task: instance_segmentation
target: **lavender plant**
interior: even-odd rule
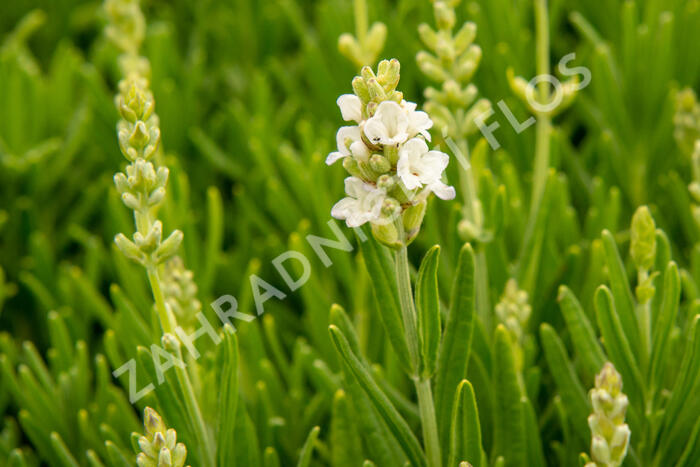
[[[0,5],[0,409],[0,466],[114,466],[137,465],[246,466],[543,466],[547,465],[696,466],[700,460],[698,306],[700,283],[696,138],[700,60],[691,47],[700,40],[700,9],[695,1],[614,0],[604,8],[594,2],[477,0],[171,1],[108,0],[104,3],[16,1]]]

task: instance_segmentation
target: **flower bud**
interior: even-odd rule
[[[377,80],[383,87],[385,92],[390,92],[395,89],[400,79],[400,65],[397,59],[392,59],[391,61],[385,60],[379,63]]]
[[[129,138],[128,142],[131,147],[139,148],[143,148],[149,142],[150,138],[145,123],[142,121],[138,121],[134,127],[132,132]]]
[[[403,223],[406,234],[406,239],[407,245],[416,237],[420,230],[428,203],[424,200],[405,209],[403,216]]]
[[[381,22],[375,22],[370,28],[367,33],[364,46],[365,46],[367,57],[373,63],[384,47],[387,35],[387,28],[385,24]]]
[[[392,198],[388,198],[383,201],[381,212],[383,216],[390,219],[393,222],[401,212],[401,206],[398,201]]]
[[[423,23],[418,26],[418,32],[421,39],[424,43],[429,49],[435,49],[437,45],[438,39],[438,34],[427,24]]]
[[[165,261],[174,255],[178,251],[179,247],[182,242],[184,235],[180,230],[174,230],[159,246],[155,253],[156,260],[159,264]]]
[[[454,9],[450,6],[444,1],[436,1],[434,4],[434,11],[438,28],[442,30],[452,30],[456,22],[456,15]]]
[[[475,39],[477,32],[477,27],[475,23],[471,22],[465,22],[456,35],[455,35],[454,39],[455,53],[460,54],[464,51],[472,44]]]
[[[640,206],[633,215],[631,227],[631,234],[630,253],[635,264],[638,270],[648,271],[652,268],[656,257],[656,229],[654,221],[649,210],[646,206]]]
[[[364,178],[364,174],[362,172],[360,168],[357,160],[351,157],[345,157],[342,163],[344,168],[349,174],[359,178]]]
[[[348,33],[342,33],[338,40],[338,49],[340,53],[353,63],[359,66],[363,65],[363,54],[360,45],[352,35]]]
[[[145,258],[145,256],[135,243],[130,240],[123,234],[119,232],[114,239],[115,243],[121,252],[128,258],[138,262],[143,263]]]
[[[175,430],[171,428],[167,429],[161,417],[151,408],[147,407],[144,412],[144,421],[145,435],[140,437],[138,441],[138,445],[142,452],[138,454],[136,462],[139,467],[183,467],[185,463],[187,451],[183,443],[177,443],[177,435]]]
[[[372,233],[376,240],[388,247],[393,249],[397,249],[403,246],[403,243],[399,237],[399,234],[397,229],[395,223],[388,221],[382,222],[372,222],[371,227]]]
[[[377,180],[376,184],[378,188],[382,189],[388,192],[394,188],[396,184],[395,178],[387,174],[385,174],[380,176]]]
[[[369,90],[365,81],[362,77],[356,76],[352,81],[352,85],[354,93],[360,98],[363,103],[369,102],[370,98]]]
[[[380,102],[384,100],[386,96],[386,93],[383,87],[376,78],[372,78],[367,80],[367,84],[371,100],[376,102]]]
[[[122,194],[130,189],[125,173],[118,172],[120,173],[115,174],[114,179],[115,186],[118,192]]]
[[[163,187],[159,187],[151,193],[148,199],[148,205],[151,207],[155,206],[161,203],[165,196],[166,192],[164,188]]]
[[[437,58],[424,51],[419,51],[416,57],[416,60],[419,67],[424,74],[434,81],[441,82],[445,81],[448,77],[445,71],[440,64]]]
[[[369,162],[370,168],[379,175],[384,174],[390,171],[392,166],[388,159],[380,154],[374,154],[370,157]]]

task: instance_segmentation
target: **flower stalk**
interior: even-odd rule
[[[165,198],[169,172],[167,167],[159,166],[156,155],[160,149],[161,136],[158,116],[155,111],[155,100],[149,85],[150,65],[147,59],[138,54],[145,34],[145,19],[140,9],[138,0],[106,0],[105,8],[110,20],[105,32],[121,50],[119,62],[123,77],[118,86],[119,90],[115,102],[121,118],[117,125],[119,145],[122,153],[129,163],[124,173],[120,172],[114,176],[115,185],[125,205],[133,210],[136,231],[130,240],[122,232],[115,237],[115,243],[126,256],[142,265],[146,271],[163,334],[163,342],[166,347],[175,350],[180,361],[179,341],[173,336],[177,323],[165,295],[160,275],[163,264],[175,255],[183,239],[182,231],[174,230],[166,239],[162,240],[163,225],[156,215]],[[183,369],[176,369],[176,376],[205,465],[214,465],[214,450],[188,373]]]

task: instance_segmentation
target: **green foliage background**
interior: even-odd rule
[[[517,134],[497,110],[499,151],[474,138],[473,163],[482,201],[487,207],[502,184],[507,192],[504,225],[492,242],[475,244],[477,285],[485,293],[472,343],[468,377],[474,387],[485,453],[490,466],[502,455],[508,465],[574,465],[589,446],[587,392],[601,356],[619,368],[636,415],[630,415],[633,448],[625,465],[699,465],[700,354],[697,318],[700,281],[700,235],[687,186],[692,180],[690,155],[674,139],[675,100],[678,89],[700,87],[700,3],[696,0],[606,1],[552,0],[549,5],[552,64],[570,52],[593,73],[591,84],[578,95],[572,107],[554,120],[550,174],[532,245],[521,245],[529,203],[535,129]],[[0,441],[0,465],[134,465],[130,434],[141,431],[138,408],[127,403],[128,381],[112,379],[110,372],[160,338],[145,275],[113,247],[113,236],[134,227],[111,182],[123,162],[115,136],[116,49],[103,37],[104,15],[97,1],[42,0],[4,2],[0,8],[0,364],[0,407],[7,416]],[[194,273],[204,305],[222,294],[236,295],[242,312],[254,312],[248,278],[252,271],[284,290],[284,284],[269,261],[290,247],[316,258],[302,238],[310,234],[329,236],[330,207],[341,196],[343,169],[323,164],[341,120],[335,101],[358,71],[336,51],[339,34],[355,30],[351,0],[142,1],[149,28],[142,53],[152,62],[152,83],[171,177],[166,205],[160,212],[168,231],[179,227],[185,234],[183,260]],[[193,379],[206,420],[215,420],[233,399],[232,435],[219,465],[312,465],[359,465],[365,457],[380,465],[400,465],[404,451],[344,370],[327,329],[336,324],[371,368],[378,385],[416,434],[419,421],[411,387],[383,333],[363,253],[330,252],[334,265],[328,269],[315,260],[310,282],[283,301],[268,301],[264,317],[240,328],[236,344],[208,348]],[[628,258],[630,215],[642,204],[648,205],[658,226],[654,310],[656,327],[662,326],[663,372],[632,382],[621,363],[636,359],[634,344],[619,359],[600,312],[609,293],[596,289],[607,283],[615,300],[611,313],[631,341],[620,306],[634,307],[634,266]],[[484,58],[473,82],[493,104],[503,99],[522,122],[529,114],[509,88],[506,69],[528,78],[535,75],[532,1],[483,0],[462,2],[457,21],[475,21]],[[423,102],[422,92],[430,83],[415,66],[415,54],[423,48],[416,31],[420,22],[434,23],[428,0],[370,1],[370,21],[385,21],[389,34],[382,56],[401,60],[401,89],[408,100]],[[422,232],[409,251],[414,265],[434,243],[442,249],[437,275],[442,303],[447,306],[463,243],[457,233],[459,203],[431,202]],[[533,310],[526,332],[520,390],[511,385],[517,362],[499,362],[510,346],[495,328],[492,310],[511,276],[528,292]],[[165,386],[144,402],[155,405],[189,450],[188,463],[204,465],[191,431]],[[517,444],[542,446],[526,463],[517,463]],[[235,353],[240,371],[234,383],[220,382]],[[574,328],[586,322],[594,344],[579,341]],[[480,281],[478,260],[488,262],[489,278]],[[375,433],[357,422],[357,412],[374,424]],[[459,165],[453,160],[447,176],[454,183]],[[350,340],[348,319],[355,325],[356,341]],[[517,407],[522,396],[529,401],[528,408]]]

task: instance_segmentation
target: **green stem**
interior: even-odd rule
[[[407,252],[407,248],[405,245],[395,252],[395,260],[398,290],[405,335],[411,361],[411,366],[414,372],[413,377],[418,373],[420,364],[420,346],[417,328],[417,313],[415,307],[410,280],[410,273]]]
[[[354,11],[356,26],[356,37],[361,46],[363,46],[365,42],[366,36],[368,29],[368,17],[366,0],[354,0]]]
[[[415,385],[418,398],[424,444],[429,467],[441,467],[441,455],[437,424],[430,379],[424,379],[422,378],[415,381]]]
[[[546,181],[549,166],[550,148],[551,119],[549,114],[542,113],[537,116],[536,152],[533,184],[532,213],[536,213],[542,198]],[[540,76],[551,75],[549,57],[549,30],[547,6],[547,0],[535,0],[535,8],[537,33],[536,54],[536,73]],[[548,103],[550,90],[548,81],[540,80],[538,84],[539,101],[543,104]]]
[[[550,149],[552,125],[550,113],[545,112],[537,113],[535,151],[535,158],[533,174],[532,189],[530,212],[523,245],[528,245],[536,222],[543,196],[547,178],[550,160]],[[535,0],[536,40],[536,72],[538,76],[547,76],[551,74],[549,58],[549,29],[547,7],[547,0]],[[549,81],[540,79],[537,85],[539,105],[546,105],[550,99]]]
[[[195,431],[195,436],[198,441],[198,445],[202,447],[203,453],[203,460],[207,460],[205,465],[215,466],[214,453],[204,420],[195,395],[195,392],[186,369],[182,368],[176,367],[176,378],[184,396],[185,405]],[[176,326],[174,318],[167,308],[161,286],[157,270],[155,266],[147,268],[148,276],[151,287],[157,312],[159,316],[164,333],[172,334]],[[176,347],[177,357],[182,361],[182,355],[177,345]]]
[[[413,378],[417,394],[423,436],[423,440],[429,467],[441,467],[441,456],[436,417],[434,405],[429,378],[418,377],[420,362],[420,345],[417,324],[417,314],[411,287],[409,265],[406,246],[402,246],[395,254],[395,262],[397,274],[397,282],[406,339],[414,373],[411,377]],[[403,236],[402,227],[400,232]]]
[[[642,354],[640,357],[642,365],[641,365],[645,372],[648,372],[649,368],[648,367],[651,354],[651,304],[649,299],[647,302],[638,306],[638,317],[639,321],[642,350]],[[648,278],[648,272],[645,270],[638,270],[638,284],[643,284]],[[651,374],[647,375],[651,378]]]

